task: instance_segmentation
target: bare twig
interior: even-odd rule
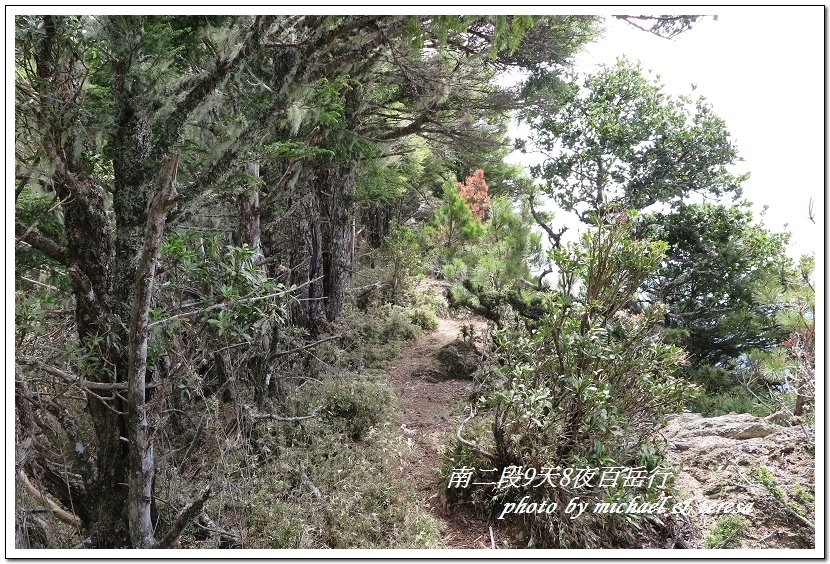
[[[470,414],[459,426],[456,435],[457,440],[462,444],[488,459],[495,462],[499,459],[496,455],[489,452],[472,442],[463,438],[462,434],[465,425],[475,417],[475,411],[471,405],[470,407]]]
[[[558,232],[554,231],[543,218],[542,214],[537,211],[535,205],[535,192],[530,192],[528,195],[528,203],[531,214],[538,226],[542,228],[546,233],[553,248],[560,248],[562,235],[566,232],[568,228],[563,226]]]
[[[27,282],[50,291],[55,292],[60,291],[56,287],[31,279],[21,275],[20,278],[26,282]]]
[[[128,383],[122,382],[109,383],[103,382],[97,382],[86,380],[82,380],[77,376],[56,367],[46,364],[39,360],[32,357],[25,356],[21,356],[16,359],[18,363],[29,366],[33,366],[51,375],[59,377],[67,383],[76,385],[85,391],[94,390],[121,390],[126,389]],[[153,388],[161,385],[158,383],[152,382],[147,384],[147,388]]]
[[[248,296],[216,304],[200,309],[182,313],[150,323],[147,328],[149,328],[181,318],[186,317],[191,317],[203,313],[217,309],[240,303],[259,301],[277,297],[284,297],[309,284],[313,283],[322,279],[324,277],[320,276],[312,280],[307,281],[302,284],[288,288],[282,291],[262,296]]]
[[[252,406],[243,403],[242,407],[250,418],[256,420],[268,419],[271,420],[285,422],[293,422],[310,419],[318,416],[324,407],[322,404],[315,407],[309,415],[299,416],[281,416],[269,413],[259,413],[255,411]]]
[[[298,473],[301,479],[301,481],[312,493],[317,499],[322,499],[323,496],[321,492],[317,487],[310,479],[304,471],[298,469]]]
[[[326,342],[342,338],[342,335],[334,335],[302,346],[287,350],[283,351],[279,351],[270,356],[276,358],[296,353],[319,345]]]

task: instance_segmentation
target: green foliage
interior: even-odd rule
[[[27,190],[20,194],[15,203],[15,220],[27,226],[34,225],[37,230],[60,245],[65,246],[65,239],[60,208],[58,201],[53,195]],[[19,245],[15,253],[15,271],[17,275],[38,271],[53,271],[57,268],[64,269],[57,262],[28,245]],[[63,289],[68,290],[68,281],[66,277],[50,276],[48,282],[53,285],[60,285]]]
[[[780,508],[785,511],[798,518],[803,522],[810,511],[815,510],[815,496],[799,484],[793,485],[791,495],[781,485],[776,477],[768,467],[758,464],[753,464],[750,469],[750,476],[759,484],[764,487],[775,500],[780,504]]]
[[[643,281],[658,268],[665,254],[665,244],[632,239],[628,224],[601,225],[584,236],[581,242],[551,253],[559,271],[560,284],[556,291],[542,295],[547,305],[538,326],[531,331],[520,325],[494,332],[494,359],[489,368],[496,387],[479,400],[482,408],[493,411],[492,435],[483,441],[494,446],[498,465],[555,466],[564,467],[617,465],[636,466],[647,459],[653,465],[660,459],[652,439],[665,414],[679,408],[696,388],[674,377],[677,368],[685,361],[683,351],[665,343],[653,329],[666,313],[660,305],[649,305],[637,314],[624,309]],[[576,523],[535,515],[526,523],[544,546],[594,546],[599,542],[594,517]],[[561,489],[542,487],[524,490],[533,500],[558,499],[566,494]],[[622,492],[588,491],[583,498],[594,496],[597,500],[619,496]]]
[[[305,158],[323,156],[334,156],[334,153],[330,150],[318,147],[314,147],[298,141],[292,140],[285,140],[272,143],[261,147],[261,153],[260,158],[284,158],[288,159],[299,158]]]
[[[779,277],[788,267],[789,260],[786,255],[787,235],[768,232],[762,224],[754,224],[752,213],[744,207],[707,204],[681,205],[673,212],[643,216],[640,229],[643,236],[662,239],[670,245],[667,259],[658,272],[646,282],[645,291],[650,298],[661,301],[669,307],[666,325],[669,329],[684,331],[683,345],[690,354],[693,367],[706,364],[727,369],[753,348],[768,349],[778,344],[786,334],[776,319],[777,305],[757,300],[758,285],[771,277]]]
[[[374,368],[383,366],[398,354],[405,343],[413,340],[422,334],[422,330],[407,313],[407,308],[387,304],[382,306],[372,307],[364,311],[348,309],[344,312],[341,322],[346,329],[342,345],[344,350],[338,357],[339,365],[350,369]]]
[[[732,515],[727,515],[719,518],[704,540],[703,547],[709,549],[732,548],[740,546],[741,540],[747,526],[747,521],[743,517]]]
[[[408,286],[413,278],[419,270],[421,259],[420,247],[417,234],[411,227],[395,222],[390,229],[390,233],[384,240],[380,254],[381,258],[389,270],[388,291],[387,298],[390,303],[401,304],[405,294],[412,290]]]
[[[410,322],[419,327],[426,332],[435,330],[439,324],[436,314],[432,309],[422,306],[418,307],[411,307],[407,308]]]
[[[190,293],[199,295],[203,312],[195,318],[197,323],[204,323],[219,340],[234,342],[254,342],[261,337],[270,335],[275,327],[285,325],[287,321],[284,305],[288,301],[291,289],[267,276],[257,262],[257,256],[250,246],[221,245],[219,238],[215,236],[202,237],[193,231],[170,234],[162,246],[162,261],[169,266],[169,275],[178,287],[191,288]],[[164,322],[171,315],[163,306],[166,300],[162,300],[162,305],[154,311],[155,321],[162,323],[164,334],[171,335],[174,328],[188,322],[177,320]]]
[[[398,467],[405,448],[400,439],[398,417],[388,384],[380,374],[344,372],[327,374],[321,386],[324,408],[322,415],[294,427],[281,423],[262,423],[258,430],[261,458],[253,463],[250,478],[238,485],[245,490],[247,548],[275,549],[284,548],[418,548],[438,546],[437,523],[420,509],[412,489],[400,481]],[[309,407],[314,399],[299,393],[293,395],[293,401]]]
[[[640,66],[623,59],[586,79],[581,86],[573,85],[558,109],[551,111],[530,110],[525,116],[535,132],[534,143],[537,149],[550,155],[543,163],[532,168],[532,175],[545,183],[545,190],[561,208],[577,213],[583,221],[588,222],[590,212],[619,209],[643,209],[658,202],[676,205],[693,192],[709,196],[740,195],[740,185],[747,176],[734,176],[727,168],[739,158],[723,122],[703,98],[671,97],[663,92],[662,85],[646,76]]]
[[[787,495],[783,488],[779,485],[778,481],[771,471],[766,466],[760,465],[753,465],[750,470],[750,474],[760,485],[764,486],[771,495],[776,499],[780,501],[786,501]]]
[[[517,280],[530,277],[529,266],[539,266],[542,255],[540,237],[531,227],[531,221],[525,211],[517,212],[512,203],[505,196],[492,199],[489,218],[485,225],[485,231],[480,244],[471,249],[467,261],[470,271],[470,278],[475,282],[497,291],[513,285]]]
[[[54,309],[56,304],[56,296],[51,290],[41,291],[34,291],[16,290],[15,295],[15,338],[18,348],[25,338],[44,334],[46,330],[45,322],[50,309]]]
[[[794,497],[814,508],[815,500],[815,495],[804,488],[800,485],[796,485],[793,489],[792,493],[793,497]]]
[[[373,428],[389,418],[389,410],[393,400],[392,392],[388,385],[381,382],[383,375],[365,373],[361,375],[343,374],[342,379],[334,380],[325,387],[323,400],[324,412],[328,417],[341,420],[349,437],[353,440],[359,440],[371,432]]]
[[[769,390],[763,390],[751,391],[739,385],[730,384],[728,388],[722,388],[716,392],[702,393],[688,402],[687,407],[690,411],[701,414],[707,417],[713,417],[733,413],[747,413],[759,417],[766,417],[777,411],[776,403],[782,399],[781,394],[772,395]],[[795,398],[786,398],[786,404],[792,404]]]
[[[795,393],[797,399],[791,413],[801,417],[814,401],[815,391],[815,306],[814,256],[803,256],[796,267],[785,268],[776,273],[768,273],[757,286],[755,296],[761,303],[776,308],[775,319],[788,338],[770,350],[754,350],[749,355],[751,367],[764,381],[786,385],[788,391]]]
[[[476,220],[468,206],[461,196],[457,186],[448,184],[444,188],[443,203],[436,210],[432,222],[433,226],[438,230],[439,244],[443,247],[442,252],[446,262],[451,261],[453,257],[469,243],[481,236],[483,232],[483,227],[480,221]]]
[[[475,326],[471,324],[463,324],[460,330],[460,334],[463,342],[472,344],[475,339]]]
[[[489,217],[483,224],[484,232],[475,245],[471,245],[462,252],[456,254],[441,270],[445,278],[454,283],[451,288],[451,305],[456,308],[464,307],[498,323],[505,312],[504,303],[509,303],[525,314],[532,306],[517,284],[530,277],[530,266],[540,266],[542,253],[539,235],[532,230],[527,210],[516,211],[512,203],[504,196],[492,199]]]
[[[327,128],[345,127],[345,106],[344,93],[354,86],[348,76],[339,76],[332,78],[321,78],[313,85],[309,102],[315,113],[315,121]]]

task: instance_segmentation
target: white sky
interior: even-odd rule
[[[755,204],[756,218],[764,205],[770,206],[763,221],[772,230],[783,230],[786,223],[792,234],[790,253],[794,256],[820,250],[822,243],[824,168],[824,16],[822,7],[803,8],[743,7],[738,10],[725,8],[708,8],[718,12],[718,19],[707,18],[673,40],[667,40],[637,29],[615,18],[606,17],[605,34],[574,59],[579,72],[592,73],[599,64],[610,63],[624,55],[658,74],[670,94],[690,94],[692,82],[697,86],[693,94],[705,96],[725,121],[743,159],[734,172],[751,172],[751,177],[744,185],[744,197]],[[815,201],[816,226],[808,221],[808,207],[811,196]],[[529,157],[514,153],[510,161],[530,163]],[[528,134],[513,127],[511,135]]]

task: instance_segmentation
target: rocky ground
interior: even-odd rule
[[[811,499],[815,484],[814,429],[807,427],[795,426],[785,427],[748,414],[731,414],[718,417],[705,418],[699,414],[678,414],[671,417],[664,434],[669,443],[669,457],[678,473],[677,480],[681,497],[694,499],[693,507],[698,508],[731,502],[746,507],[752,503],[752,511],[742,517],[746,520],[743,530],[727,541],[727,546],[733,548],[811,548],[814,544],[814,506]],[[692,509],[687,527],[681,534],[689,548],[702,548],[722,514],[702,514]]]

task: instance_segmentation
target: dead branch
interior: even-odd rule
[[[181,509],[177,515],[169,531],[155,544],[155,548],[168,548],[174,544],[188,523],[198,516],[202,511],[202,509],[212,493],[212,486],[208,484],[193,501]]]
[[[33,226],[28,226],[19,221],[15,221],[15,235],[17,240],[26,243],[43,254],[61,264],[66,265],[68,261],[67,256],[67,250]]]
[[[68,384],[75,385],[87,393],[91,390],[122,390],[127,388],[127,383],[121,382],[114,383],[98,382],[83,380],[76,376],[66,371],[45,363],[35,358],[27,356],[20,356],[15,360],[20,364],[34,367],[48,374],[58,377]],[[158,387],[162,384],[151,382],[145,387],[150,388]]]
[[[57,503],[49,498],[31,483],[31,482],[25,473],[21,469],[18,473],[18,477],[26,492],[36,500],[39,504],[47,509],[60,521],[75,528],[80,528],[82,525],[81,520],[73,513],[62,507]]]
[[[146,399],[147,358],[149,334],[149,311],[161,243],[166,225],[167,214],[179,197],[174,184],[180,155],[174,154],[167,158],[159,172],[155,194],[148,210],[146,233],[136,274],[129,330],[128,355],[128,378],[127,397],[130,462],[128,509],[131,540],[135,548],[151,548],[155,542],[151,511],[155,470],[155,458],[153,440],[153,427]]]
[[[293,422],[305,420],[313,418],[319,415],[324,406],[322,404],[315,407],[309,415],[299,416],[281,416],[269,413],[259,413],[255,411],[253,407],[247,404],[243,404],[241,407],[251,419],[256,420],[268,419],[276,421],[287,422]]]
[[[206,531],[213,533],[218,534],[220,539],[220,544],[224,540],[227,545],[228,543],[232,547],[241,547],[242,542],[238,534],[221,528],[214,522],[206,512],[202,511],[198,517],[196,522],[197,526]]]
[[[190,317],[213,310],[222,308],[239,303],[252,302],[278,297],[285,297],[307,285],[321,280],[324,277],[320,276],[312,280],[307,281],[302,284],[274,293],[262,296],[249,296],[216,304],[196,310],[180,313],[148,324],[149,328],[178,319],[186,317]]]
[[[342,338],[342,335],[334,335],[302,346],[287,350],[283,351],[279,351],[272,354],[272,358],[276,358],[296,353],[319,345],[330,341]]]
[[[492,461],[496,462],[498,458],[496,455],[489,452],[472,442],[463,438],[462,434],[465,425],[474,418],[476,413],[472,406],[470,406],[470,414],[459,426],[456,435],[457,440],[462,444],[473,450],[475,452]]]
[[[536,222],[546,233],[553,248],[559,248],[561,245],[561,236],[567,231],[568,227],[564,227],[556,233],[544,219],[541,214],[536,210],[534,201],[536,193],[531,191],[528,195],[529,208],[532,216]]]

